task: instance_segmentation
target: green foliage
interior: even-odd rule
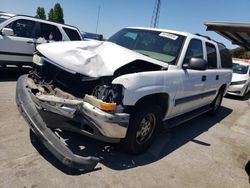
[[[64,17],[63,13],[63,9],[62,9],[60,4],[58,3],[56,3],[54,7],[54,16],[53,14],[54,21],[60,23],[64,24],[64,18],[62,17]]]
[[[48,19],[49,21],[53,21],[55,22],[64,24],[64,17],[63,10],[60,4],[58,3],[57,2],[54,6],[54,8],[51,8],[48,14]],[[46,17],[44,8],[40,7],[38,7],[36,13],[37,11],[37,13],[36,17],[42,19],[46,20]]]
[[[236,58],[246,59],[250,59],[250,52],[245,49],[246,48],[239,47],[238,48],[232,49],[231,52],[232,56]]]
[[[50,21],[54,21],[54,10],[51,8],[48,14],[48,20]]]
[[[45,20],[46,20],[46,18],[45,11],[43,7],[37,7],[36,14],[36,16],[34,17],[39,18]]]

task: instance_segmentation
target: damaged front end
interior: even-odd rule
[[[20,77],[17,83],[16,98],[18,107],[29,124],[34,133],[41,139],[46,147],[63,163],[68,166],[88,170],[93,169],[100,159],[94,157],[81,157],[73,154],[57,137],[52,130],[55,129],[67,130],[108,142],[119,142],[121,138],[125,138],[129,121],[129,114],[127,114],[121,104],[122,98],[122,86],[116,85],[111,85],[111,77],[96,78],[92,78],[78,74],[68,72],[55,66],[43,59],[43,65],[34,64],[33,69],[30,74]],[[49,116],[57,116],[56,123],[47,123],[43,116],[44,113]]]
[[[44,44],[37,47],[38,51],[33,58],[33,68],[29,75],[24,75],[18,79],[16,93],[16,100],[19,109],[29,124],[34,133],[41,139],[46,147],[61,161],[68,166],[73,167],[87,169],[91,169],[95,167],[99,160],[97,157],[88,157],[86,158],[74,155],[59,139],[52,130],[57,129],[70,131],[91,137],[103,141],[115,143],[126,137],[130,116],[130,105],[126,106],[123,102],[124,86],[112,83],[117,77],[127,74],[149,71],[157,71],[162,70],[162,63],[158,61],[119,46],[108,42],[103,43],[89,42],[69,42],[60,43]]]

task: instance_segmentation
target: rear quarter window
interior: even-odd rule
[[[67,28],[63,27],[63,29],[68,36],[71,41],[77,41],[81,40],[81,38],[78,31],[74,29]]]
[[[221,59],[221,67],[223,68],[232,69],[232,57],[230,51],[228,49],[221,45],[217,45],[219,46],[220,55]]]

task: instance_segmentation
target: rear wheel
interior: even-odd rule
[[[215,99],[211,104],[210,107],[211,105],[211,111],[210,109],[209,114],[213,115],[217,114],[221,106],[222,101],[223,97],[224,91],[223,89],[220,89]]]
[[[153,141],[156,135],[158,129],[161,122],[162,116],[161,108],[159,106],[155,105],[141,105],[137,107],[134,110],[133,114],[131,114],[130,124],[128,129],[126,138],[123,140],[123,144],[129,153],[136,154],[142,153],[143,152],[147,150]]]

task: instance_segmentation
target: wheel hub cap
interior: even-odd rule
[[[146,115],[142,120],[140,124],[140,126],[137,132],[136,137],[136,141],[140,144],[141,144],[147,141],[151,136],[154,130],[156,121],[155,119],[155,115],[150,113],[151,114]]]

